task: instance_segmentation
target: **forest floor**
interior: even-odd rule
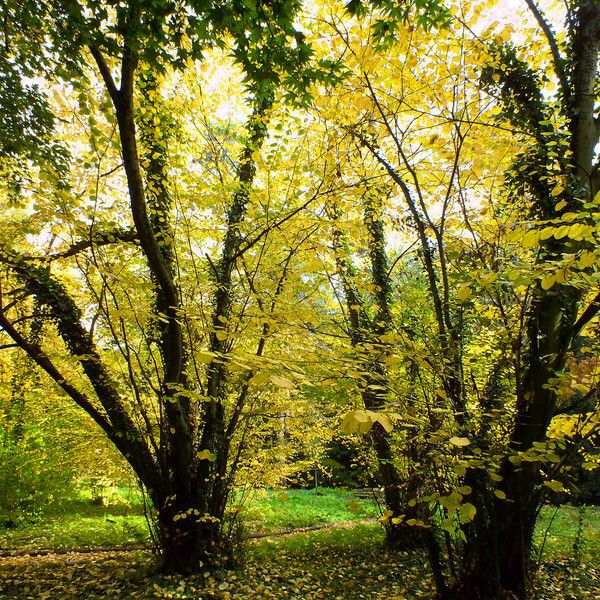
[[[224,599],[266,598],[325,599],[433,599],[433,585],[426,568],[426,557],[418,553],[387,553],[381,549],[381,535],[376,526],[359,523],[353,527],[337,528],[262,539],[251,544],[240,567],[222,570],[216,578],[207,572],[192,577],[164,576],[156,573],[156,559],[150,552],[137,550],[94,551],[4,558],[0,562],[0,598],[42,600],[121,598]],[[555,560],[543,563],[536,580],[537,598],[551,600],[597,599],[600,588],[600,567],[594,563],[579,563],[573,560]]]
[[[258,598],[335,599],[433,599],[433,585],[427,569],[427,558],[419,553],[388,553],[382,549],[383,535],[372,506],[339,494],[291,492],[266,494],[255,503],[244,518],[250,523],[260,516],[263,520],[262,528],[252,527],[256,538],[246,543],[238,567],[222,569],[216,577],[207,572],[191,577],[165,576],[158,573],[156,555],[140,546],[148,545],[147,533],[136,532],[135,520],[127,526],[117,520],[124,507],[108,507],[107,523],[94,525],[93,510],[82,516],[56,515],[10,530],[0,530],[0,599],[42,599],[53,600],[114,598],[233,599]],[[546,508],[542,514],[536,538],[537,547],[544,545],[543,559],[535,582],[535,597],[541,600],[595,600],[600,597],[600,508],[588,506],[583,514],[575,507]],[[87,524],[100,538],[95,545],[89,546],[89,533],[79,532],[79,539],[74,529],[58,534],[58,528],[74,520],[81,526]],[[107,525],[115,528],[110,535],[101,528]],[[116,546],[117,539],[126,545]]]

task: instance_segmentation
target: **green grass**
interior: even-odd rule
[[[92,504],[89,490],[80,490],[68,501],[48,506],[43,514],[21,519],[17,528],[0,528],[0,550],[27,550],[87,547],[112,547],[133,544],[148,544],[150,540],[140,495],[125,488],[113,490],[108,507]],[[244,508],[240,513],[247,534],[263,534],[292,529],[357,521],[378,516],[378,508],[370,501],[356,499],[350,491],[319,488],[314,490],[257,490],[248,498]],[[581,529],[579,534],[579,508],[567,505],[557,509],[550,506],[542,508],[535,535],[536,553],[543,547],[543,560],[563,559],[598,560],[600,556],[600,507],[593,506],[585,507]],[[381,526],[374,524],[370,526],[359,525],[351,529],[338,529],[317,533],[308,532],[301,536],[272,538],[259,545],[253,543],[247,551],[261,553],[281,549],[299,548],[303,552],[308,552],[316,543],[333,546],[372,543],[377,545],[381,540]]]
[[[155,557],[149,552],[110,552],[7,558],[0,561],[0,577],[10,598],[25,600],[32,597],[61,598],[148,598],[148,589],[157,598],[297,598],[318,599],[325,598],[386,600],[392,598],[431,599],[433,587],[424,552],[387,553],[382,547],[383,531],[378,523],[355,522],[368,515],[374,516],[377,510],[370,501],[356,501],[350,493],[331,490],[256,491],[244,515],[249,526],[269,531],[353,521],[350,526],[256,539],[246,544],[238,566],[211,574],[207,572],[184,578],[157,573]],[[148,534],[139,497],[116,494],[108,507],[93,505],[88,494],[83,493],[52,511],[51,507],[34,522],[25,522],[19,528],[0,530],[0,548],[24,550],[90,546],[96,548],[148,542]],[[595,599],[599,574],[595,567],[600,557],[600,507],[586,507],[580,529],[578,507],[562,506],[554,513],[554,507],[543,507],[535,537],[538,549],[546,537],[542,567],[537,573],[535,585],[539,597],[555,600],[567,598]],[[580,538],[580,550],[575,552],[573,545]]]
[[[582,508],[568,505],[558,507],[550,506],[544,506],[541,511],[536,528],[534,540],[538,553],[543,544],[542,559],[577,558],[584,561],[592,560],[600,560],[600,506],[586,506]],[[583,509],[583,517],[581,530],[579,533],[579,514]],[[577,544],[581,545],[578,552]]]
[[[344,490],[321,488],[311,490],[257,490],[243,509],[240,514],[249,531],[254,532],[266,532],[359,520],[380,515],[373,501],[356,499],[351,492]]]
[[[15,549],[24,550],[90,547],[111,547],[118,545],[148,543],[148,527],[140,504],[134,501],[130,503],[120,500],[106,506],[99,506],[91,503],[88,494],[85,493],[69,502],[62,502],[55,512],[51,507],[39,516],[30,516],[20,520],[17,527],[0,529],[0,549]]]
[[[279,557],[286,552],[301,556],[309,557],[321,553],[325,547],[331,550],[342,550],[349,547],[359,547],[372,550],[380,548],[384,540],[384,531],[378,522],[371,523],[359,523],[347,528],[337,528],[306,532],[301,535],[295,535],[287,537],[274,537],[257,540],[248,547],[248,555],[257,561]]]
[[[147,544],[151,542],[140,496],[123,488],[112,492],[108,506],[99,506],[92,503],[89,490],[78,491],[72,500],[60,502],[54,509],[51,505],[40,515],[21,519],[17,528],[0,528],[0,549],[20,550],[55,549],[83,547],[112,547],[133,544]],[[292,490],[286,491],[256,490],[240,513],[247,534],[261,534],[290,529],[358,520],[379,515],[377,508],[371,501],[355,499],[351,492],[320,488],[316,490]]]

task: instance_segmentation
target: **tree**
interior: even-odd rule
[[[52,91],[51,68],[63,60],[59,75],[77,96],[79,116],[90,125],[89,137],[70,149],[90,148],[98,174],[90,206],[78,202],[73,183],[64,185],[60,174],[34,162],[44,184],[21,195],[20,206],[28,206],[28,194],[42,193],[43,186],[59,203],[44,209],[64,217],[48,233],[51,250],[44,256],[28,256],[26,240],[2,239],[4,281],[0,322],[3,330],[78,406],[87,412],[130,464],[156,507],[165,568],[175,571],[192,571],[217,562],[226,504],[238,459],[230,457],[232,442],[253,389],[254,377],[271,330],[267,321],[251,328],[244,353],[251,356],[238,374],[231,356],[239,320],[235,286],[236,270],[254,246],[299,209],[272,223],[268,215],[259,229],[242,235],[258,164],[274,105],[280,96],[304,102],[307,83],[319,73],[307,67],[312,52],[293,25],[298,3],[189,3],[180,5],[133,0],[109,5],[99,2],[15,3],[8,19],[7,40],[13,36],[20,44],[5,44],[5,55],[31,58],[31,40],[49,36],[49,50],[37,62],[38,71],[46,74]],[[210,287],[212,297],[204,330],[193,321],[195,303],[209,299],[184,286],[189,268],[200,283],[191,241],[179,224],[170,144],[178,126],[165,105],[166,84],[177,69],[192,63],[213,45],[229,49],[246,79],[247,121],[243,128],[226,132],[233,137],[236,157],[225,153],[222,160],[234,164],[222,188],[230,197],[225,209],[225,231],[217,258],[205,261],[203,283]],[[97,209],[108,201],[103,181],[122,169],[127,187],[117,176],[116,184],[128,197],[128,206],[118,202],[106,214]],[[34,312],[42,306],[47,338],[40,342],[32,337],[27,318],[17,319],[15,311]],[[275,307],[300,240],[290,244],[269,307],[258,305],[268,315]],[[70,231],[80,236],[64,249],[52,252],[57,237]],[[104,98],[93,94],[98,74],[104,87]],[[84,158],[70,166],[87,170],[91,165]],[[80,268],[81,278],[69,281],[70,268]],[[110,165],[104,174],[99,168],[105,158]],[[68,219],[83,219],[84,227]],[[50,126],[41,132],[51,138]]]
[[[530,234],[534,239],[536,277],[531,285],[515,367],[516,412],[508,446],[517,456],[507,455],[501,465],[502,491],[510,501],[497,497],[485,499],[490,518],[476,520],[477,533],[466,553],[471,563],[463,587],[473,597],[496,597],[505,589],[521,597],[526,596],[534,524],[546,488],[540,486],[541,460],[527,460],[527,453],[548,443],[548,428],[557,411],[558,391],[555,382],[567,368],[579,336],[600,308],[598,295],[590,297],[594,284],[589,270],[595,262],[593,250],[597,242],[593,233],[597,217],[594,206],[598,188],[595,152],[599,137],[596,84],[600,43],[600,5],[596,2],[570,2],[567,7],[565,40],[560,42],[535,2],[527,0],[526,4],[533,14],[547,45],[550,57],[544,68],[535,68],[530,52],[523,57],[511,43],[495,46],[496,66],[484,71],[483,80],[489,89],[496,90],[507,121],[527,135],[527,150],[517,158],[508,179],[512,192],[528,197]],[[544,77],[556,80],[557,91],[551,100],[544,96]],[[485,572],[496,573],[497,577],[481,576]],[[490,547],[497,548],[494,553],[486,552]]]
[[[389,435],[393,428],[392,422],[384,413],[387,403],[388,375],[386,361],[390,349],[384,340],[391,332],[391,290],[383,224],[381,218],[382,207],[379,196],[382,190],[370,190],[367,185],[363,192],[363,221],[368,234],[368,244],[370,263],[371,287],[374,291],[374,306],[370,307],[365,295],[361,292],[345,234],[339,223],[339,208],[335,206],[331,209],[333,251],[346,305],[346,322],[347,334],[356,353],[357,368],[361,375],[359,385],[364,411],[349,413],[342,425],[342,431],[349,433],[362,430],[359,419],[368,428],[370,440],[378,460],[378,480],[383,489],[386,512],[385,528],[388,546],[395,547],[410,542],[406,533],[395,521],[406,511],[403,501],[403,480],[394,464],[394,456]]]
[[[365,194],[375,195],[381,205],[372,224],[373,210],[368,211],[365,228],[371,234],[363,252],[379,258],[393,242],[384,237],[383,219],[394,222],[395,236],[401,238],[405,247],[391,266],[403,269],[409,279],[392,278],[390,268],[381,268],[382,260],[372,260],[368,272],[372,282],[368,292],[381,307],[380,295],[387,297],[387,319],[373,319],[371,348],[387,353],[384,363],[395,363],[384,381],[388,398],[404,436],[396,437],[395,452],[381,459],[389,467],[404,464],[403,504],[389,507],[390,527],[399,522],[410,524],[400,529],[405,542],[421,538],[427,542],[437,580],[443,585],[438,543],[425,524],[432,516],[429,505],[433,497],[444,514],[445,537],[455,530],[453,514],[462,504],[461,484],[450,470],[452,459],[442,447],[451,439],[460,440],[477,416],[466,409],[470,400],[469,369],[464,363],[464,347],[469,335],[471,317],[465,302],[471,293],[462,260],[473,248],[460,231],[470,224],[462,215],[471,196],[484,191],[491,173],[476,136],[485,106],[476,87],[469,84],[467,74],[457,67],[472,48],[463,36],[444,32],[413,34],[398,24],[395,30],[401,40],[389,49],[377,48],[378,36],[364,43],[370,29],[332,17],[330,26],[354,76],[348,79],[335,109],[326,112],[334,129],[344,132],[347,154],[351,157],[340,168],[342,172],[355,172],[371,182],[372,189]],[[402,259],[416,247],[426,281],[422,297],[417,301],[416,260]],[[423,78],[417,56],[426,56],[428,78]],[[461,518],[464,524],[469,520],[471,504],[467,502]],[[358,296],[349,288],[346,298]],[[431,104],[422,109],[421,97]],[[354,299],[350,304],[356,308],[362,304]],[[399,362],[405,369],[398,373]]]
[[[316,6],[315,33],[297,26],[298,2],[161,3],[133,0],[116,3],[24,0],[10,6],[0,70],[27,102],[2,89],[1,102],[11,115],[0,123],[2,168],[10,177],[1,198],[7,219],[1,238],[2,285],[0,327],[62,390],[98,424],[143,482],[156,508],[167,568],[187,572],[217,562],[230,490],[240,469],[290,458],[326,441],[325,423],[346,401],[359,409],[346,415],[344,429],[369,432],[389,510],[384,516],[390,537],[418,530],[426,542],[440,598],[490,598],[526,595],[533,528],[545,491],[562,489],[561,470],[599,431],[592,390],[570,397],[571,384],[599,349],[585,329],[596,323],[599,307],[596,268],[598,181],[596,100],[600,7],[590,0],[568,3],[566,33],[559,37],[535,3],[525,0],[535,23],[518,46],[510,43],[511,27],[483,29],[481,3],[464,2],[451,14],[437,2],[349,2],[354,18],[327,4]],[[310,82],[322,81],[315,112],[307,113]],[[306,406],[310,425],[288,427]],[[313,36],[324,58],[316,63],[306,37]],[[297,451],[274,441],[306,437]],[[343,60],[344,85],[330,73]],[[566,427],[564,415],[587,415]]]
[[[511,32],[507,28],[490,44],[465,36],[460,45],[472,48],[471,61],[485,52],[493,56],[491,67],[470,63],[471,70],[480,72],[482,87],[493,95],[507,121],[496,123],[511,130],[527,148],[515,158],[506,180],[512,195],[490,211],[498,221],[510,211],[528,223],[525,231],[513,223],[512,243],[499,229],[499,246],[476,222],[472,209],[466,201],[465,132],[472,139],[480,117],[476,90],[461,108],[466,82],[451,86],[445,83],[432,94],[436,101],[430,115],[443,120],[446,109],[453,150],[446,194],[442,193],[441,216],[432,216],[432,163],[426,155],[417,165],[415,158],[427,148],[411,122],[410,79],[403,77],[404,108],[394,95],[394,84],[361,55],[357,60],[366,93],[373,101],[364,118],[349,129],[362,147],[368,149],[400,189],[417,233],[437,330],[436,342],[442,361],[438,366],[443,396],[448,402],[452,417],[444,426],[458,429],[453,445],[477,449],[478,455],[465,450],[452,479],[457,491],[434,497],[448,516],[457,509],[465,517],[455,555],[447,555],[455,583],[446,584],[440,564],[433,565],[441,597],[495,598],[509,592],[523,598],[527,592],[533,529],[544,491],[560,487],[552,480],[543,481],[542,473],[553,472],[543,462],[563,464],[561,446],[547,437],[548,428],[558,409],[557,383],[571,364],[581,330],[596,316],[599,308],[590,269],[593,265],[596,182],[594,152],[597,142],[595,81],[598,61],[597,3],[571,3],[568,8],[566,41],[560,41],[534,2],[527,2],[548,50],[540,67],[540,44],[525,43],[519,48],[506,42]],[[481,320],[468,307],[491,310],[503,327],[496,328],[498,350],[481,387],[476,381],[481,378],[464,359],[473,330],[466,320]],[[384,50],[392,43],[406,44],[412,35],[398,23],[388,24],[394,17],[386,3],[375,3],[374,32]],[[462,206],[463,228],[473,240],[462,239],[471,260],[478,260],[478,267],[466,270],[453,261],[457,251],[448,242],[452,224],[451,206]],[[458,29],[477,13],[469,5],[455,18]],[[457,302],[452,297],[455,267],[464,272],[462,284],[456,290]],[[519,236],[529,250],[524,253],[510,247]],[[551,100],[545,81],[555,80],[558,92]],[[444,520],[446,543],[454,526],[451,520]],[[503,417],[503,426],[495,430],[491,419]],[[503,383],[507,377],[514,387],[511,395]],[[416,68],[408,49],[405,60]],[[480,298],[470,297],[479,286]],[[456,72],[466,73],[468,64]],[[530,203],[524,211],[523,197]],[[428,61],[430,74],[435,61]]]

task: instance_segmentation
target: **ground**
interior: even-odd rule
[[[207,572],[194,577],[169,577],[156,574],[154,557],[147,551],[99,551],[4,558],[0,566],[0,578],[3,582],[0,598],[36,599],[41,598],[223,598],[425,598],[430,597],[431,583],[423,569],[424,557],[414,554],[390,555],[381,549],[381,534],[376,525],[359,523],[353,526],[260,539],[250,543],[242,566],[223,570],[216,579]]]
[[[71,506],[67,512],[43,518],[15,529],[0,531],[0,598],[57,600],[114,598],[235,599],[258,598],[335,599],[433,599],[433,584],[428,573],[426,557],[418,553],[386,553],[382,548],[383,532],[375,520],[376,509],[367,502],[356,502],[350,495],[324,491],[264,493],[253,503],[244,518],[250,524],[262,519],[262,527],[252,529],[255,538],[248,541],[237,566],[222,569],[216,577],[207,572],[191,577],[169,577],[158,574],[156,558],[152,551],[141,547],[148,544],[138,514],[130,514],[119,504],[103,509],[82,504],[76,514]],[[599,508],[589,507],[583,513],[576,507],[546,508],[542,513],[536,537],[537,548],[544,548],[535,588],[538,600],[583,600],[600,598],[600,577]],[[318,531],[297,530],[289,534],[289,528],[324,526]],[[114,548],[116,540],[127,543],[119,549]],[[88,547],[91,536],[98,542],[94,547]],[[88,530],[77,534],[75,524]],[[79,550],[69,552],[65,546],[77,546]]]

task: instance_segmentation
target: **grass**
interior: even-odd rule
[[[90,547],[113,547],[134,544],[148,544],[150,540],[141,498],[122,489],[113,493],[108,506],[100,506],[93,504],[88,490],[78,491],[71,501],[60,503],[54,511],[51,505],[43,515],[22,520],[17,528],[0,528],[0,550],[15,549],[26,551],[30,550]],[[315,490],[291,490],[285,491],[257,490],[240,513],[248,534],[264,534],[283,530],[352,521],[378,516],[378,508],[370,501],[357,499],[348,491],[319,488]]]
[[[61,503],[54,510],[51,505],[43,515],[23,520],[16,528],[0,528],[0,550],[20,550],[57,549],[87,547],[103,548],[150,543],[141,497],[124,488],[113,491],[109,506],[94,505],[88,490],[79,490],[70,501]],[[266,534],[285,530],[358,521],[377,517],[378,509],[372,501],[356,499],[350,491],[319,488],[312,490],[256,490],[240,513],[248,534]],[[535,533],[535,545],[538,552],[543,547],[543,560],[573,558],[587,562],[600,559],[600,506],[583,507],[583,517],[580,525],[580,508],[566,505],[557,509],[548,505],[542,509]],[[362,528],[338,529],[320,534],[327,544],[350,544],[353,536],[365,534],[361,544],[368,538],[378,543],[381,533],[379,525],[372,525],[368,537]],[[254,551],[267,552],[274,548],[285,548],[287,544],[297,545],[308,552],[317,533],[308,533],[292,538],[273,538],[260,547],[253,544]]]
[[[148,529],[141,504],[135,499],[127,500],[121,496],[113,498],[113,503],[106,506],[93,504],[88,492],[79,493],[70,501],[61,503],[54,511],[52,505],[41,515],[27,517],[20,520],[17,527],[0,529],[0,549],[28,550],[91,547],[113,547],[117,545],[143,544],[148,542]]]
[[[260,533],[296,528],[307,527],[359,520],[380,515],[378,509],[372,501],[357,499],[347,490],[318,488],[311,490],[285,490],[281,491],[267,490],[257,490],[246,507],[241,512],[241,516],[249,531]]]
[[[382,534],[379,525],[358,523],[352,528],[309,532],[285,537],[256,540],[248,545],[243,564],[236,568],[223,569],[215,575],[208,572],[186,577],[162,575],[156,572],[154,559],[150,553],[136,552],[121,553],[117,552],[8,558],[0,562],[0,597],[23,600],[60,598],[66,600],[83,598],[94,600],[109,597],[128,599],[147,599],[151,598],[240,600],[248,598],[284,598],[308,600],[389,600],[433,600],[434,588],[428,569],[426,556],[421,552],[387,553],[381,548]],[[585,567],[557,561],[545,564],[536,584],[537,598],[548,600],[596,600],[600,573],[593,562]]]
[[[321,553],[325,547],[331,550],[342,550],[350,547],[359,546],[364,549],[380,549],[384,540],[384,530],[377,522],[372,523],[358,523],[346,528],[335,528],[317,531],[308,531],[300,535],[295,535],[287,537],[274,537],[257,540],[248,547],[248,555],[257,561],[277,559],[286,552],[308,557]]]
[[[595,560],[600,560],[600,506],[587,506],[579,507],[568,505],[556,506],[543,506],[537,523],[534,541],[538,551],[543,547],[543,559],[576,558],[584,561]],[[582,518],[580,528],[580,514]]]
[[[416,553],[401,556],[384,552],[380,547],[377,526],[358,524],[354,530],[313,532],[279,540],[275,545],[269,540],[261,540],[251,543],[244,561],[240,567],[221,570],[216,576],[206,572],[191,576],[168,576],[155,573],[152,556],[147,553],[107,553],[10,558],[0,563],[0,597],[23,600],[60,598],[65,600],[78,598],[97,599],[109,597],[146,599],[155,598],[242,600],[248,598],[293,598],[297,600],[337,599],[344,600],[362,599],[379,600],[394,598],[431,598],[432,585],[423,555]]]
[[[258,491],[251,499],[243,516],[249,526],[267,531],[353,521],[351,526],[253,540],[247,544],[241,565],[214,575],[207,572],[188,577],[167,576],[156,573],[154,556],[148,552],[91,552],[87,554],[53,554],[39,557],[19,556],[0,560],[0,597],[19,599],[81,598],[98,599],[110,596],[122,598],[217,598],[225,600],[249,598],[344,599],[432,599],[433,589],[425,555],[419,552],[387,554],[382,548],[383,532],[379,524],[360,522],[366,515],[374,516],[378,509],[369,501],[356,501],[350,493],[331,490]],[[600,507],[585,507],[580,528],[580,509],[564,505],[555,512],[554,507],[543,507],[536,533],[538,548],[545,538],[544,561],[535,581],[537,597],[549,600],[583,600],[596,599],[600,572],[595,566],[600,556]],[[82,494],[54,514],[50,511],[34,523],[27,523],[16,529],[0,530],[0,547],[22,549],[94,546],[112,546],[129,542],[147,542],[148,537],[139,499],[115,496],[111,505],[104,507],[91,505],[89,496]]]

